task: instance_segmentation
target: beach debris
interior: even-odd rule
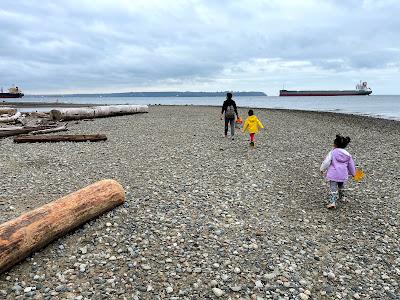
[[[10,127],[0,128],[0,138],[13,136],[17,135],[31,133],[29,132],[43,130],[47,129],[54,128],[57,126],[55,125],[42,125],[40,126],[28,126]]]
[[[49,114],[50,116],[49,112],[31,112],[27,114],[30,116],[36,118],[49,118]]]
[[[17,109],[16,108],[8,107],[0,107],[0,116],[5,115],[13,115],[17,113]]]
[[[31,134],[35,135],[39,134],[56,133],[54,132],[68,131],[67,125],[69,124],[67,123],[62,126],[61,126],[54,128],[45,129],[34,131],[31,132]]]
[[[47,204],[0,225],[0,274],[4,272],[33,252],[38,250],[51,242],[92,219],[110,210],[123,203],[125,199],[125,193],[123,188],[116,180],[106,179],[95,183],[68,195]]]
[[[94,118],[115,116],[122,115],[134,114],[139,113],[148,113],[148,105],[113,105],[111,106],[100,106],[86,107],[66,108],[54,109],[50,111],[50,119],[55,120],[69,120],[90,119]]]
[[[84,142],[88,141],[92,142],[103,141],[107,140],[106,134],[99,134],[87,135],[77,134],[75,135],[22,135],[14,138],[14,143],[24,143],[47,142]]]
[[[16,112],[16,113],[10,116],[6,115],[7,116],[0,116],[0,122],[5,123],[14,121],[18,121],[22,116],[21,112]]]

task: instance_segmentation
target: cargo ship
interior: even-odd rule
[[[367,82],[361,82],[356,85],[356,90],[284,90],[286,89],[280,90],[279,95],[282,96],[349,96],[370,95],[373,91],[368,87]]]
[[[0,94],[0,98],[20,98],[24,96],[24,95],[18,87],[13,87],[8,89],[8,92],[3,92],[3,88],[1,88]]]

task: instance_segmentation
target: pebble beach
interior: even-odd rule
[[[109,139],[105,142],[87,143],[54,143],[14,144],[12,138],[0,139],[0,224],[102,179],[110,178],[119,181],[126,191],[125,203],[50,244],[0,276],[0,299],[253,299],[400,299],[400,137],[400,122],[352,115],[316,112],[262,109],[253,110],[265,127],[256,137],[256,149],[248,146],[248,136],[237,129],[234,140],[224,138],[219,107],[193,106],[150,106],[148,114],[143,114],[69,122],[69,133],[84,134],[105,133]],[[330,150],[337,132],[352,139],[347,149],[365,174],[364,179],[358,183],[350,179],[346,186],[348,202],[339,202],[337,210],[327,210],[328,187],[319,171],[320,164]],[[247,116],[247,108],[238,108],[242,117]]]

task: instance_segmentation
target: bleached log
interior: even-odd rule
[[[12,127],[0,127],[0,132],[3,131],[7,131],[18,130],[23,129],[26,127],[20,126],[14,126]]]
[[[109,179],[100,181],[59,199],[45,205],[0,225],[0,274],[10,268],[33,252],[38,250],[51,242],[92,219],[110,210],[123,203],[125,199],[125,193],[123,187],[117,182]]]
[[[16,114],[17,110],[16,108],[6,107],[0,107],[0,116],[4,114],[11,115],[12,115]]]
[[[31,132],[31,134],[35,135],[39,134],[56,133],[54,132],[68,131],[68,128],[66,126],[67,124],[64,125],[59,127],[47,129],[40,130],[34,131]]]
[[[89,107],[71,108],[67,108],[55,109],[50,111],[50,118],[53,120],[67,120],[88,119],[100,117],[108,117],[112,116],[132,114],[141,113],[148,113],[148,105],[112,105],[110,106],[99,106]]]
[[[92,142],[103,141],[107,140],[107,139],[106,135],[102,134],[96,134],[92,135],[33,135],[25,135],[19,136],[14,138],[14,143],[26,143],[47,142],[84,142],[88,141]]]
[[[41,118],[47,118],[49,117],[49,113],[47,112],[31,112],[28,114],[32,117]]]
[[[1,117],[0,118],[0,122],[8,122],[15,121],[21,117],[21,112],[18,112],[11,116]]]

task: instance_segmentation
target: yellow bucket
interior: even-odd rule
[[[359,181],[364,177],[364,173],[361,169],[357,169],[355,175],[353,177],[354,180],[358,182]]]

